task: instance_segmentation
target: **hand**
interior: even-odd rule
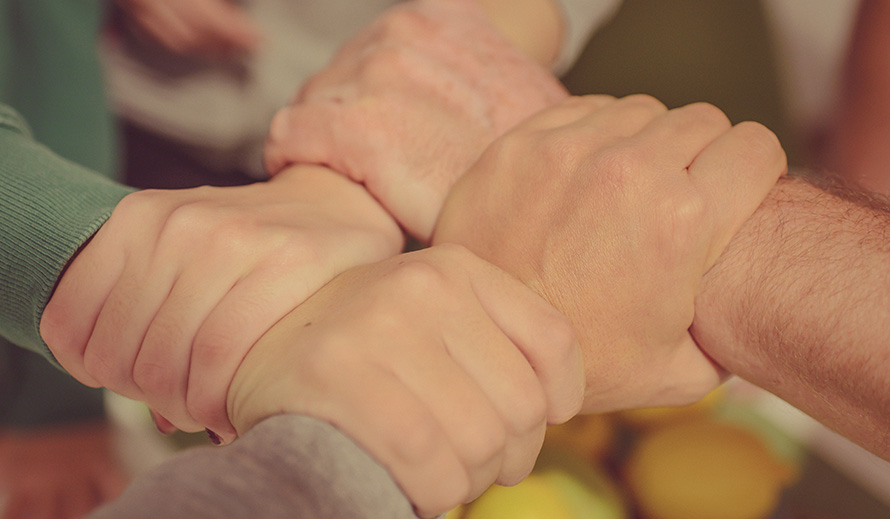
[[[343,47],[327,68],[307,82],[293,103],[274,117],[266,144],[265,164],[271,175],[292,163],[321,163],[362,184],[409,233],[426,243],[442,203],[453,182],[474,162],[488,143],[526,117],[568,95],[557,79],[503,39],[474,0],[437,1],[419,0],[396,6]]]
[[[227,0],[116,0],[126,18],[137,31],[148,35],[167,49],[178,54],[212,57],[225,56],[254,50],[260,41],[259,30],[243,9]]]
[[[72,519],[81,517],[100,505],[117,497],[128,483],[114,456],[110,428],[105,423],[88,425],[60,426],[51,429],[22,431],[0,430],[0,494],[7,494],[6,510],[0,510],[0,517],[7,519]]]
[[[225,396],[231,378],[248,349],[271,325],[338,273],[356,265],[375,261],[399,253],[403,242],[399,228],[361,187],[323,168],[303,166],[289,171],[269,182],[240,187],[137,192],[124,198],[106,223],[69,265],[44,312],[40,332],[61,365],[84,384],[104,387],[147,404],[183,431],[209,427],[228,442],[235,434],[225,413]]]
[[[268,416],[283,413],[304,414],[330,422],[348,435],[387,468],[423,516],[436,515],[479,495],[492,483],[514,484],[530,472],[542,443],[545,424],[564,421],[577,413],[583,392],[583,370],[573,333],[565,318],[519,282],[457,246],[449,245],[406,254],[372,265],[352,269],[338,277],[276,324],[252,349],[237,372],[229,394],[229,414],[240,433]]]
[[[531,118],[492,145],[451,191],[437,227],[433,243],[457,242],[526,282],[572,320],[578,333],[587,372],[586,411],[608,411],[622,408],[688,404],[698,399],[721,382],[722,370],[700,351],[689,334],[699,282],[743,222],[751,215],[786,168],[785,155],[773,134],[754,122],[732,126],[723,114],[711,105],[695,104],[669,111],[649,96],[632,96],[617,100],[604,96],[571,99]]]

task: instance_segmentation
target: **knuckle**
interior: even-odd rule
[[[778,158],[785,161],[785,153],[777,136],[765,126],[759,123],[752,121],[745,121],[735,125],[734,130],[752,155],[766,158],[774,160]]]
[[[663,103],[653,96],[646,94],[632,94],[621,99],[618,101],[630,106],[638,107],[648,112],[658,113],[667,111],[667,108]]]
[[[133,372],[133,380],[137,387],[149,398],[153,400],[164,399],[174,393],[177,383],[175,376],[169,366],[164,365],[153,362],[144,362],[137,359]]]
[[[152,211],[155,205],[155,202],[161,195],[158,190],[147,189],[133,192],[123,197],[118,203],[113,210],[112,217],[131,216],[143,216]]]
[[[429,21],[423,14],[412,9],[404,9],[394,9],[381,19],[378,27],[382,36],[387,39],[398,41],[415,41],[415,38],[423,34],[426,29],[431,29],[432,25]]]
[[[433,294],[442,294],[450,289],[447,275],[442,268],[425,258],[424,260],[417,259],[403,263],[391,274],[390,281],[394,290],[407,297],[416,297],[421,301]],[[447,247],[435,252],[436,256],[441,257],[450,252],[453,248]]]
[[[703,102],[697,102],[685,106],[684,109],[694,114],[694,118],[697,120],[704,120],[714,125],[729,128],[731,124],[729,119],[724,112],[712,104]]]
[[[212,238],[219,236],[216,232],[219,225],[211,215],[213,208],[211,202],[204,200],[193,200],[179,205],[173,208],[168,215],[161,231],[163,236],[189,240],[196,235],[205,235]],[[202,190],[203,186],[195,189]],[[195,194],[200,196],[200,192]]]

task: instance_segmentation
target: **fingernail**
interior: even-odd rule
[[[204,428],[208,436],[210,441],[215,445],[221,445],[222,441],[220,437],[214,432],[208,428]]]

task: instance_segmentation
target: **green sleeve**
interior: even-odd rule
[[[132,190],[62,158],[33,140],[22,119],[9,107],[0,104],[0,223],[0,334],[15,344],[43,355],[54,362],[51,354],[39,334],[39,325],[42,313],[60,274],[71,257],[104,222],[121,199]]]

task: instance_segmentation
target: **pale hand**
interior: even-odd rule
[[[72,375],[86,385],[106,387],[125,396],[143,401],[178,428],[193,431],[209,427],[228,442],[236,434],[226,417],[225,396],[233,374],[249,348],[271,325],[333,277],[351,267],[398,254],[404,240],[396,224],[361,187],[326,169],[305,165],[266,182],[240,187],[142,191],[127,196],[65,271],[43,315],[40,332],[58,361]]]
[[[265,165],[273,175],[290,163],[312,163],[325,165],[364,185],[409,233],[426,243],[448,189],[492,140],[528,116],[568,95],[555,77],[502,38],[475,0],[436,1],[418,0],[395,6],[344,46],[329,65],[305,84],[293,103],[275,115],[266,144]]]
[[[492,145],[451,191],[436,230],[433,243],[456,242],[520,278],[571,319],[578,333],[587,372],[586,411],[606,411],[623,408],[686,404],[696,400],[720,383],[723,371],[704,355],[689,335],[698,284],[738,228],[751,215],[786,168],[785,155],[773,134],[757,123],[730,124],[725,115],[711,105],[696,104],[668,111],[662,104],[649,96],[633,96],[618,100],[604,96],[570,99],[531,118]]]
[[[133,29],[149,36],[168,50],[178,54],[208,57],[223,57],[251,51],[257,47],[261,39],[259,29],[243,9],[229,0],[115,0]]]
[[[515,484],[530,472],[543,441],[545,424],[565,421],[578,411],[584,391],[581,358],[567,319],[515,279],[457,246],[445,245],[403,255],[343,273],[276,324],[253,348],[238,370],[229,395],[229,414],[240,433],[268,416],[285,413],[309,415],[332,423],[384,465],[424,517],[436,515],[477,496],[494,482]]]

